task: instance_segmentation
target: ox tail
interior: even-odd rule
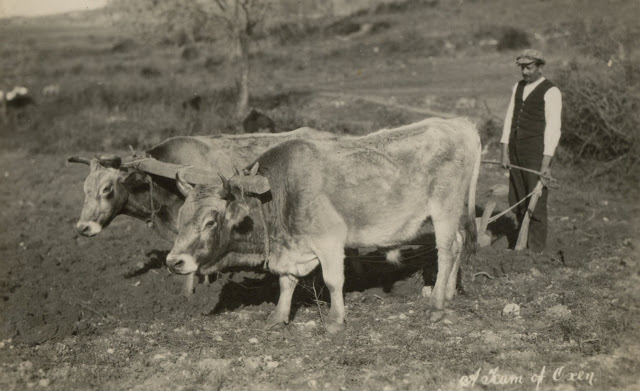
[[[468,215],[461,223],[461,229],[465,231],[465,237],[463,251],[464,251],[463,260],[475,254],[477,241],[476,212],[476,193],[482,154],[482,147],[479,140],[474,165],[474,167],[468,191]]]

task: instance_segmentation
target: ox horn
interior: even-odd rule
[[[225,199],[226,198],[231,194],[231,188],[229,180],[222,175],[223,174],[218,173],[219,176],[222,181],[223,185],[223,188],[221,194],[221,198]]]
[[[186,197],[187,197],[190,191],[193,190],[193,186],[184,179],[183,174],[183,169],[179,169],[176,175],[176,183],[179,190],[185,198]]]
[[[90,159],[83,157],[77,156],[73,156],[68,158],[68,162],[75,163],[80,163],[88,165],[90,165]]]
[[[122,161],[120,157],[116,155],[108,154],[110,155],[104,155],[96,156],[96,157],[101,165],[108,168],[112,168],[119,169],[121,165]]]

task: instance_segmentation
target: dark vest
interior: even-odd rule
[[[510,139],[519,140],[534,137],[544,137],[544,132],[546,124],[545,115],[545,106],[544,95],[550,88],[555,87],[553,83],[545,79],[527,96],[526,100],[523,100],[523,93],[526,82],[523,80],[519,82],[516,89],[513,114],[511,128]]]

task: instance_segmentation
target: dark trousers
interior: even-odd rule
[[[535,170],[540,170],[543,154],[544,143],[542,137],[535,137],[519,140],[511,139],[509,143],[509,158],[511,164]],[[530,217],[530,221],[527,248],[540,253],[545,247],[547,232],[547,190],[545,186],[537,202],[535,209]],[[534,190],[539,179],[538,175],[511,168],[509,183],[509,203],[511,207]],[[529,198],[513,210],[516,215],[519,232],[530,202]],[[510,242],[514,245],[517,237],[511,238]]]

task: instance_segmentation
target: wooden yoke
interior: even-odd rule
[[[178,171],[182,171],[182,178],[188,182],[194,184],[212,184],[220,181],[218,173],[195,167],[185,165],[181,165],[162,162],[152,158],[145,158],[128,162],[122,164],[122,167],[129,167],[139,171],[172,179],[175,179]]]

